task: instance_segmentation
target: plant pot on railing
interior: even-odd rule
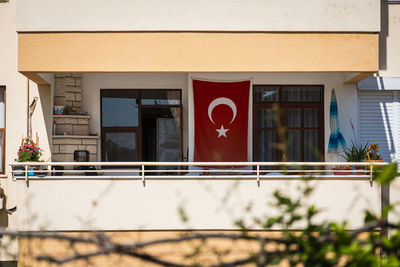
[[[351,141],[351,145],[345,148],[342,155],[340,156],[343,158],[348,162],[353,162],[351,163],[359,162],[363,162],[366,157],[369,144],[367,143],[363,144],[359,144],[355,141]],[[353,171],[348,174],[357,175],[365,175],[365,172],[361,172],[358,170],[363,170],[366,168],[363,166],[352,165],[354,166],[350,167]],[[353,129],[353,124],[352,127]]]
[[[366,155],[365,162],[373,163],[383,162],[382,158],[381,157],[378,153],[379,152],[379,148],[378,144],[374,143],[371,143],[368,148]],[[374,166],[374,170],[381,170],[382,167],[380,166]]]
[[[368,174],[367,172],[363,172],[359,170],[366,170],[366,167],[364,166],[353,166],[353,170],[356,170],[352,173],[355,175],[364,175]]]
[[[384,162],[384,161],[380,159],[381,160],[366,160],[363,162],[375,163],[379,163]]]
[[[384,162],[384,161],[380,159],[378,160],[365,160],[365,162],[372,163],[370,164],[374,166],[373,167],[374,170],[377,171],[381,170],[382,168],[382,166],[377,166],[373,165],[374,163],[379,163]]]
[[[40,158],[42,154],[42,150],[38,146],[37,142],[33,142],[30,138],[26,137],[21,139],[21,144],[18,151],[18,157],[15,161],[22,163],[39,163],[34,165],[30,164],[26,167],[27,166],[14,166],[13,171],[14,169],[14,176],[26,176],[25,170],[28,176],[42,176],[46,175],[46,170],[41,170]],[[15,172],[16,169],[19,172]]]
[[[353,171],[352,167],[343,167],[341,168],[332,168],[334,176],[335,175],[351,175],[352,173],[352,169]]]

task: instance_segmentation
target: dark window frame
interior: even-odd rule
[[[100,113],[101,135],[101,161],[105,162],[106,157],[105,152],[105,135],[110,132],[117,133],[136,133],[136,155],[137,161],[142,161],[142,109],[155,108],[180,108],[180,130],[179,128],[180,136],[180,159],[183,160],[183,117],[182,112],[183,108],[182,101],[182,89],[174,88],[153,88],[149,89],[143,88],[137,88],[133,89],[100,89]],[[134,127],[103,127],[103,115],[102,98],[105,94],[109,92],[116,93],[120,93],[122,98],[127,91],[137,91],[138,115],[138,126]],[[179,92],[179,98],[180,104],[178,105],[175,104],[171,105],[150,105],[142,104],[142,96],[141,98],[142,91],[147,91],[149,90],[175,91]]]
[[[259,134],[260,130],[270,128],[275,130],[276,142],[277,144],[287,142],[288,137],[286,131],[286,135],[283,139],[279,133],[279,125],[286,127],[287,131],[289,129],[287,119],[287,111],[290,109],[301,109],[301,123],[300,127],[291,127],[290,129],[296,130],[297,129],[301,131],[301,161],[304,162],[304,134],[305,130],[316,129],[318,130],[318,161],[325,161],[325,142],[324,119],[324,85],[293,84],[253,84],[253,96],[256,86],[265,86],[278,87],[279,96],[277,101],[264,102],[262,101],[257,101],[253,98],[253,154],[254,161],[260,161],[259,156]],[[321,98],[319,102],[287,102],[283,101],[283,87],[313,87],[320,88],[321,92],[320,96]],[[262,109],[272,109],[277,105],[279,106],[280,114],[280,119],[279,123],[275,123],[275,127],[260,127],[259,122],[258,111]],[[318,111],[318,127],[304,127],[304,109],[314,109],[315,107]],[[277,149],[275,151],[275,158],[278,162],[283,160],[283,155],[281,150]]]

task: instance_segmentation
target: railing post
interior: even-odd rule
[[[25,164],[25,181],[28,187],[29,182],[28,177],[28,166],[29,165]]]
[[[373,164],[371,164],[370,167],[370,181],[369,179],[370,183],[371,188],[373,185]]]
[[[26,164],[25,166],[25,181],[29,180],[28,179],[28,168]]]
[[[15,178],[14,167],[13,165],[9,165],[11,166],[11,172],[10,172],[12,176],[12,180],[14,181],[18,180]]]
[[[257,186],[260,187],[260,166],[261,165],[257,164]]]
[[[51,176],[52,176],[51,169],[52,166],[49,164],[47,166],[48,175]]]
[[[145,165],[142,165],[142,181],[144,187],[145,185]]]

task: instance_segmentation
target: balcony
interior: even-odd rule
[[[351,180],[368,181],[372,184],[374,166],[385,166],[389,164],[385,162],[376,162],[372,163],[366,162],[25,162],[21,163],[10,163],[13,180],[79,180],[83,179],[88,180],[139,180],[145,185],[146,181],[179,180],[234,180],[255,181],[259,187],[262,181],[275,180],[300,180],[306,178],[314,180]]]
[[[250,221],[253,215],[273,212],[268,206],[273,200],[273,194],[277,190],[294,195],[298,194],[297,187],[302,185],[304,177],[310,177],[315,190],[310,200],[324,211],[317,221],[333,218],[348,221],[349,229],[363,225],[363,212],[367,207],[378,213],[381,207],[381,187],[372,183],[371,163],[316,162],[289,163],[285,162],[123,162],[47,162],[35,163],[11,163],[12,175],[17,188],[19,217],[18,226],[21,230],[77,231],[98,230],[147,230],[218,229],[233,230],[237,228],[233,223],[236,218],[243,218],[243,213]],[[180,219],[179,210],[185,210],[190,222],[186,223]],[[353,166],[359,168],[338,170],[332,169],[341,166]],[[52,170],[57,166],[63,166],[64,170]],[[376,163],[378,167],[388,163]],[[245,211],[250,206],[252,211]]]

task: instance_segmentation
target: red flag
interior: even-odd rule
[[[194,112],[195,145],[194,152],[194,161],[207,162],[213,162],[217,161],[224,162],[244,162],[248,160],[247,156],[248,126],[248,107],[249,99],[250,81],[234,82],[213,82],[193,80]]]

